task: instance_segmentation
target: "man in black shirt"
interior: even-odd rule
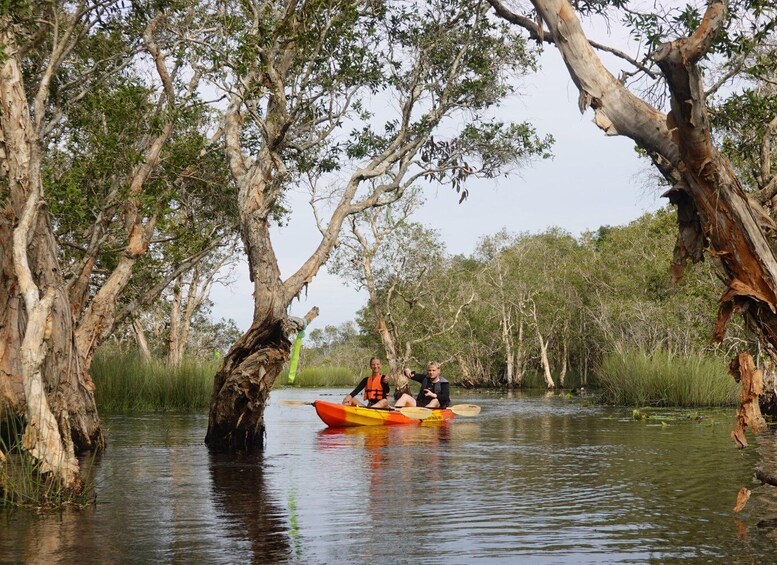
[[[440,375],[440,365],[436,362],[430,362],[427,366],[427,374],[418,374],[407,369],[404,372],[407,377],[417,382],[421,383],[421,389],[416,399],[418,406],[430,408],[447,408],[450,404],[449,383],[445,378]]]

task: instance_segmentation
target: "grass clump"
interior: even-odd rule
[[[90,369],[96,388],[95,396],[99,411],[124,412],[155,410],[169,410],[196,411],[208,408],[213,387],[213,378],[218,368],[219,360],[204,360],[185,358],[180,366],[174,367],[161,360],[146,360],[134,352],[125,352],[114,349],[101,349],[97,353]]]
[[[297,373],[294,384],[288,384],[288,370],[285,370],[278,379],[278,384],[284,386],[290,386],[302,388],[325,387],[351,387],[356,385],[361,377],[355,376],[353,370],[345,367],[322,366],[320,367],[308,367],[301,370]]]
[[[21,445],[24,428],[24,419],[10,417],[0,422],[0,504],[3,508],[28,507],[54,509],[69,506],[83,507],[94,502],[94,491],[91,485],[81,482],[74,487],[65,488],[60,478],[39,472],[39,463],[23,450]]]
[[[608,354],[604,359],[598,377],[598,381],[603,402],[620,405],[691,407],[733,405],[739,400],[740,386],[726,373],[725,364],[721,359],[705,356],[681,357],[662,350],[647,352],[643,350],[629,350],[624,352]]]

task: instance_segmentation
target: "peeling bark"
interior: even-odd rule
[[[264,409],[273,385],[289,356],[291,344],[288,335],[303,329],[286,317],[268,312],[265,318],[254,321],[251,327],[231,348],[215,377],[209,415],[209,423],[205,443],[216,451],[247,450],[263,447],[264,429]],[[318,314],[318,308],[313,308],[305,317],[305,324],[309,324]]]
[[[139,353],[146,362],[150,362],[152,359],[152,355],[141,323],[137,320],[133,320],[132,325],[133,333],[134,333]]]
[[[737,496],[737,500],[734,509],[733,507],[733,512],[737,513],[744,509],[745,506],[751,495],[751,491],[743,486],[739,491]]]
[[[679,232],[672,273],[678,279],[687,260],[701,261],[704,249],[714,261],[718,275],[726,286],[714,332],[715,339],[723,338],[727,321],[734,312],[741,312],[747,327],[755,333],[772,356],[777,355],[777,256],[769,240],[777,231],[777,225],[759,205],[745,193],[729,162],[713,145],[699,64],[726,20],[726,3],[721,0],[710,0],[702,21],[692,36],[661,45],[654,56],[667,81],[672,109],[666,116],[631,93],[607,71],[589,45],[574,10],[567,0],[531,0],[548,27],[580,93],[580,109],[593,108],[596,124],[609,134],[614,132],[629,137],[648,153],[657,167],[674,186],[666,195],[678,208]],[[758,427],[755,411],[758,402],[749,402],[739,418],[741,423],[735,435],[740,446],[746,444],[742,430],[745,424]],[[500,14],[509,11],[500,0],[488,0]],[[747,370],[749,386],[754,382]],[[748,388],[747,395],[755,394]]]
[[[756,369],[751,355],[745,352],[740,354],[731,361],[729,368],[729,372],[742,387],[740,407],[737,411],[735,430],[730,434],[740,448],[747,447],[748,443],[745,437],[745,428],[749,427],[755,433],[766,430],[766,424],[761,414],[758,399],[763,390],[763,374],[761,370]]]
[[[9,199],[0,215],[0,286],[0,386],[3,414],[27,416],[23,445],[41,464],[41,469],[60,478],[66,487],[76,488],[78,480],[75,454],[102,446],[103,440],[93,394],[94,387],[87,371],[78,362],[70,306],[57,259],[57,248],[43,196],[40,174],[41,158],[39,127],[31,118],[11,28],[3,18],[0,22],[0,42],[5,48],[5,57],[0,66],[0,122],[6,158],[2,166],[8,170]],[[40,109],[45,102],[45,94],[40,91],[35,103]]]

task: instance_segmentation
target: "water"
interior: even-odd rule
[[[559,398],[457,395],[456,401],[479,403],[484,409],[476,419],[457,418],[451,425],[326,429],[310,406],[290,407],[279,404],[280,398],[338,400],[346,391],[277,390],[267,411],[267,449],[263,455],[234,458],[209,454],[202,443],[207,425],[206,415],[162,415],[114,416],[104,418],[110,447],[94,465],[97,505],[86,510],[44,514],[25,509],[6,513],[0,521],[0,562],[53,563],[252,563],[281,562],[320,563],[517,563],[772,562],[777,528],[759,522],[777,517],[777,488],[759,485],[752,477],[755,466],[777,469],[777,451],[771,431],[760,438],[757,446],[737,452],[730,437],[733,410],[705,412],[701,419],[687,418],[688,412],[635,422],[630,410],[605,408]],[[754,492],[743,513],[732,513],[738,489],[744,485]]]

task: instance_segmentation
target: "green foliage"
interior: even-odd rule
[[[208,407],[213,386],[213,377],[220,363],[218,359],[203,360],[186,357],[179,367],[173,369],[160,360],[145,361],[135,352],[123,352],[115,348],[103,347],[97,351],[92,366],[92,375],[96,389],[95,397],[99,410],[103,412],[129,412],[155,410],[200,411]]]
[[[338,326],[329,325],[323,328],[315,328],[307,334],[300,357],[300,372],[305,373],[309,369],[316,371],[322,371],[323,378],[337,379],[338,384],[350,385],[355,375],[359,375],[369,367],[369,359],[374,356],[379,349],[368,347],[365,343],[368,339],[358,333],[355,326],[351,321]],[[294,383],[299,383],[300,373]],[[282,383],[287,381],[282,379]]]
[[[721,287],[709,264],[691,266],[680,283],[673,282],[669,273],[676,232],[675,212],[668,209],[645,215],[625,226],[607,226],[577,238],[555,228],[536,234],[498,233],[482,241],[473,257],[450,257],[417,227],[406,225],[412,238],[402,239],[404,225],[377,255],[379,299],[384,300],[389,290],[399,298],[386,307],[391,323],[396,326],[399,345],[410,344],[413,359],[421,363],[433,358],[447,363],[443,371],[449,379],[466,386],[543,386],[539,335],[547,343],[550,368],[557,386],[568,388],[594,383],[603,359],[641,348],[664,352],[685,359],[715,357],[721,365],[728,352],[754,343],[739,320],[731,320],[725,343],[712,349],[709,342]],[[371,306],[361,311],[359,325],[369,344],[380,348]],[[449,324],[451,317],[473,291],[476,298],[462,311],[460,323],[428,341],[422,337]],[[512,380],[508,382],[508,367],[512,362]]]
[[[752,191],[764,186],[769,179],[761,179],[761,165],[759,157],[768,125],[777,114],[777,91],[763,88],[746,88],[741,92],[730,96],[717,106],[712,113],[712,124],[721,139],[722,149],[735,167],[743,184]],[[777,72],[773,71],[772,75],[777,76]]]
[[[603,400],[609,403],[636,406],[663,406],[690,407],[735,405],[739,397],[740,389],[731,376],[726,374],[724,358],[712,356],[695,356],[689,357],[674,355],[662,350],[649,351],[638,349],[606,354],[598,375],[598,381]]]

